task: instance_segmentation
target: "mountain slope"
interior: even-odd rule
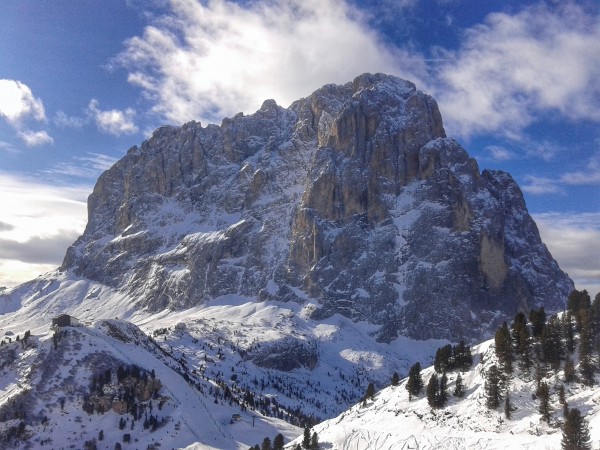
[[[216,401],[207,391],[218,386],[193,375],[185,378],[181,364],[131,324],[123,321],[107,320],[98,322],[94,327],[68,327],[61,329],[55,344],[50,333],[3,345],[0,349],[2,364],[0,371],[0,445],[18,448],[43,445],[59,448],[74,446],[82,448],[84,441],[95,440],[98,448],[113,449],[116,442],[125,443],[124,435],[129,433],[131,442],[143,449],[162,444],[171,447],[183,447],[194,444],[200,448],[228,449],[245,448],[266,436],[281,432],[291,438],[299,434],[296,428],[280,420],[266,417],[255,411],[242,411],[239,406]],[[135,413],[126,408],[127,396],[122,394],[133,379],[128,377],[118,381],[119,370],[137,368],[139,377],[147,382],[137,383]],[[100,388],[92,388],[97,385],[108,370],[112,377]],[[156,419],[155,427],[145,424],[153,415]],[[240,419],[232,423],[232,414],[240,414]],[[126,421],[126,427],[118,427],[121,420]],[[21,422],[26,426],[18,432]]]
[[[578,382],[564,383],[564,369],[556,371],[548,370],[542,379],[550,388],[550,421],[545,423],[539,411],[540,400],[535,395],[536,390],[535,369],[528,371],[515,369],[508,381],[511,407],[511,418],[507,419],[503,410],[504,401],[497,410],[486,408],[485,377],[491,366],[499,364],[492,341],[487,341],[473,348],[474,363],[471,369],[461,373],[466,395],[462,398],[452,397],[458,372],[448,372],[448,402],[444,407],[437,409],[430,407],[424,391],[416,398],[409,400],[406,388],[407,378],[397,386],[391,386],[377,393],[372,400],[356,405],[337,417],[315,426],[322,448],[337,449],[435,449],[439,448],[474,449],[556,449],[561,447],[563,411],[558,392],[561,385],[565,386],[565,398],[570,408],[578,408],[589,423],[591,439],[595,449],[600,439],[600,394],[595,386],[587,387]],[[432,366],[420,372],[426,385],[434,370]]]

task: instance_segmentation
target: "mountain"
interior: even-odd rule
[[[542,305],[551,310],[560,310],[573,284],[548,253],[527,210],[519,187],[508,174],[496,171],[482,171],[457,142],[446,137],[435,100],[417,90],[412,83],[390,76],[365,74],[344,85],[327,85],[286,109],[267,99],[256,114],[225,119],[221,126],[191,122],[180,127],[161,127],[140,147],[131,147],[126,156],[101,176],[88,200],[89,218],[85,232],[68,250],[61,269],[118,290],[133,299],[131,307],[152,312],[193,308],[225,295],[240,295],[260,301],[270,300],[314,303],[313,318],[319,319],[338,314],[379,325],[378,340],[388,342],[401,335],[413,338],[480,339],[504,317]]]
[[[119,366],[134,370],[144,380],[159,378],[158,398],[171,397],[154,433],[137,428],[127,434],[142,447],[162,441],[168,445],[244,449],[282,431],[288,440],[301,433],[301,428],[341,413],[362,396],[369,383],[383,388],[394,372],[405,374],[413,363],[431,361],[438,347],[463,338],[470,342],[492,334],[497,324],[519,312],[543,306],[549,311],[561,310],[574,283],[562,272],[545,247],[514,180],[506,172],[482,171],[455,140],[446,138],[437,104],[411,83],[391,76],[365,74],[344,85],[327,85],[285,109],[268,99],[256,114],[225,119],[220,126],[191,122],[180,127],[163,126],[101,176],[88,200],[87,230],[68,250],[61,268],[0,294],[0,437],[21,448],[51,439],[56,447],[107,435],[100,448],[114,448],[115,441],[123,442],[119,422],[134,415],[120,404],[133,381],[119,381]],[[64,312],[76,317],[83,326],[70,329],[55,349],[51,321]],[[145,393],[134,407],[149,413],[150,401]],[[139,389],[148,392],[146,380]]]

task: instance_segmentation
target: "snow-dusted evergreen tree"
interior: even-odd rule
[[[421,391],[423,387],[423,383],[421,375],[421,366],[419,362],[417,362],[410,368],[409,372],[409,376],[407,381],[406,388],[409,394],[409,399],[412,399],[412,397],[418,395]]]
[[[272,449],[275,450],[283,450],[285,442],[284,440],[284,436],[280,433],[278,434],[277,434],[273,440],[272,445]]]
[[[562,440],[561,442],[563,450],[587,450],[591,449],[591,442],[587,420],[581,416],[581,412],[576,408],[572,408],[567,412],[562,430]]]
[[[531,322],[532,328],[532,334],[534,338],[540,337],[546,322],[546,316],[544,308],[540,307],[539,309],[535,310],[531,310],[529,317],[529,321]]]
[[[502,326],[497,331],[495,335],[495,350],[503,371],[508,374],[512,373],[512,360],[513,356],[512,347],[512,342],[507,323],[505,321]]]
[[[496,365],[492,365],[487,371],[485,379],[484,388],[486,399],[486,406],[491,409],[497,409],[502,398],[504,380],[503,379],[503,375]]]
[[[433,373],[430,378],[427,385],[426,390],[426,396],[430,407],[435,408],[437,407],[438,385],[438,379],[437,374]]]
[[[542,382],[538,390],[537,394],[540,402],[538,411],[542,416],[542,420],[549,422],[550,420],[551,409],[550,408],[550,393],[549,388],[545,382]]]
[[[392,386],[396,386],[399,384],[400,378],[397,372],[394,372],[391,379],[391,384]]]
[[[464,396],[464,387],[462,377],[460,373],[458,373],[455,383],[454,397],[455,396],[461,398]]]

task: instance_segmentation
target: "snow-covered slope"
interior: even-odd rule
[[[95,440],[98,448],[113,449],[116,442],[123,443],[125,434],[130,434],[130,441],[138,448],[152,448],[158,444],[179,448],[194,444],[199,448],[229,449],[246,448],[268,436],[283,433],[288,439],[298,434],[297,428],[277,418],[265,417],[257,411],[249,409],[243,411],[238,404],[215,399],[208,391],[220,389],[217,383],[186,372],[185,366],[128,322],[113,320],[98,321],[93,327],[64,327],[59,332],[60,338],[54,343],[53,332],[31,336],[24,342],[24,334],[20,334],[20,340],[7,343],[0,348],[2,359],[0,375],[0,447],[35,448],[45,445],[55,448],[82,448],[85,441]],[[123,396],[118,395],[117,371],[120,366],[124,368],[136,366],[147,373],[152,380],[158,380],[159,389],[153,396],[149,394],[137,402],[138,417],[121,409]],[[92,379],[107,372],[112,372],[111,380],[102,389],[105,395],[97,404],[107,405],[104,413],[85,411],[85,403],[89,402]],[[143,425],[150,415],[156,416],[158,427],[153,431]],[[24,430],[14,437],[15,431],[23,421]],[[127,424],[120,430],[118,422],[123,419]],[[234,414],[241,415],[237,420],[231,421]]]
[[[588,421],[593,449],[600,447],[600,391],[595,387],[587,387],[577,382],[563,383],[564,371],[549,371],[542,380],[550,387],[551,420],[546,423],[538,411],[540,399],[535,399],[536,383],[533,369],[528,373],[516,368],[509,378],[509,395],[511,407],[511,418],[507,419],[504,412],[504,401],[497,410],[486,408],[485,375],[491,366],[499,363],[495,354],[493,341],[487,341],[473,348],[474,362],[472,369],[461,374],[466,393],[462,399],[453,396],[458,371],[448,373],[448,402],[444,407],[437,409],[430,407],[424,392],[410,401],[406,387],[407,378],[395,386],[390,386],[382,390],[364,404],[359,403],[337,417],[315,426],[322,448],[351,450],[370,449],[386,450],[411,449],[557,449],[561,447],[563,412],[563,406],[559,400],[558,388],[564,384],[566,400],[570,408],[578,408]],[[420,371],[425,385],[434,371],[433,367]]]
[[[393,372],[405,373],[416,360],[431,360],[437,347],[448,342],[444,340],[416,341],[402,336],[388,343],[377,342],[375,335],[378,327],[366,322],[355,322],[338,314],[319,321],[310,318],[314,303],[302,305],[292,302],[285,303],[272,301],[256,302],[251,298],[230,295],[218,298],[201,307],[180,311],[164,311],[153,313],[144,310],[130,311],[128,297],[111,288],[68,274],[50,274],[13,290],[13,297],[22,299],[17,312],[0,316],[0,334],[30,330],[35,335],[46,333],[53,317],[64,311],[90,325],[98,320],[119,318],[136,324],[147,334],[154,337],[160,345],[186,361],[189,370],[202,370],[211,380],[221,379],[230,386],[244,386],[260,395],[272,397],[299,417],[310,416],[316,419],[323,419],[340,413],[362,395],[365,386],[371,381],[382,388]],[[300,424],[294,417],[285,419]],[[235,374],[235,383],[230,377]]]

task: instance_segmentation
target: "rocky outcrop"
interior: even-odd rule
[[[550,310],[561,309],[573,284],[548,253],[526,208],[518,186],[507,173],[481,170],[456,141],[446,137],[436,101],[416,89],[412,83],[391,76],[365,74],[344,85],[327,85],[285,109],[268,99],[255,114],[225,119],[220,126],[191,122],[180,127],[159,127],[148,141],[129,150],[126,156],[100,177],[88,202],[89,216],[86,231],[68,251],[62,268],[123,290],[137,299],[139,306],[153,310],[189,308],[225,294],[239,294],[253,299],[303,302],[310,298],[318,305],[312,316],[319,319],[335,313],[381,325],[379,339],[390,340],[401,334],[419,338],[482,338],[499,322],[517,311],[543,305]]]

